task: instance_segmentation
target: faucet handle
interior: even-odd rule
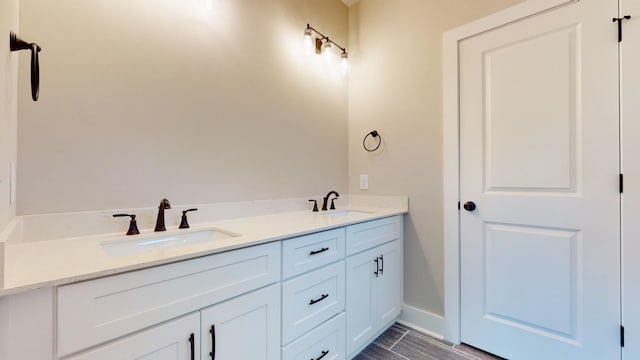
[[[336,198],[332,198],[331,201],[330,210],[335,210],[335,206],[334,201],[340,197],[334,197]]]
[[[123,214],[113,214],[113,217],[129,217],[131,218],[128,231],[127,231],[126,235],[136,235],[140,233],[137,226],[136,215],[134,214],[127,214],[121,213]]]
[[[313,209],[312,211],[314,212],[318,212],[319,211],[318,209],[317,200],[313,199],[307,200],[310,202],[314,202]]]
[[[182,211],[182,215],[181,222],[179,226],[180,230],[181,229],[189,228],[190,226],[188,222],[187,215],[187,213],[192,211],[196,211],[199,209],[195,208],[190,208],[192,209],[189,209]]]

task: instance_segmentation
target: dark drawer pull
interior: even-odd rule
[[[320,250],[312,251],[308,254],[312,256],[313,255],[319,254],[329,250],[329,249],[330,248],[326,247],[321,249]]]
[[[379,271],[380,275],[383,275],[384,267],[384,259],[383,255],[380,255],[379,260],[380,258],[380,261],[381,267]]]
[[[374,260],[376,268],[375,272],[374,273],[374,274],[376,278],[379,276],[379,269],[380,271],[379,263],[379,259],[377,256]]]
[[[190,347],[190,358],[191,360],[195,360],[195,338],[194,333],[191,333],[189,337]]]
[[[329,297],[329,294],[324,294],[319,298],[314,300],[310,300],[309,305],[313,305],[321,301],[322,301],[328,297]]]
[[[211,359],[214,360],[215,360],[216,342],[215,325],[211,325],[210,332],[211,336],[212,350],[210,353]]]
[[[309,359],[312,360],[320,360],[326,356],[329,352],[329,350],[324,350],[326,351],[322,351],[322,355],[315,359]]]

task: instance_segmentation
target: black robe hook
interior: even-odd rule
[[[39,89],[39,61],[38,54],[41,50],[41,47],[34,43],[28,43],[18,38],[14,32],[10,32],[10,50],[13,51],[27,50],[31,50],[31,88],[32,98],[34,101],[38,101]]]

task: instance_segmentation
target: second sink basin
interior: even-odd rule
[[[180,247],[236,237],[241,235],[220,229],[215,228],[206,230],[187,232],[183,233],[163,234],[158,233],[129,236],[123,239],[104,241],[101,245],[104,250],[110,255],[115,256],[125,256],[147,252]]]

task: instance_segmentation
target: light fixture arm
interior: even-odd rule
[[[326,36],[308,24],[307,25],[307,29],[312,31],[319,35],[321,37],[320,40],[328,42],[334,45],[342,51],[342,53],[346,54],[346,48],[341,46],[332,40],[327,36]]]

